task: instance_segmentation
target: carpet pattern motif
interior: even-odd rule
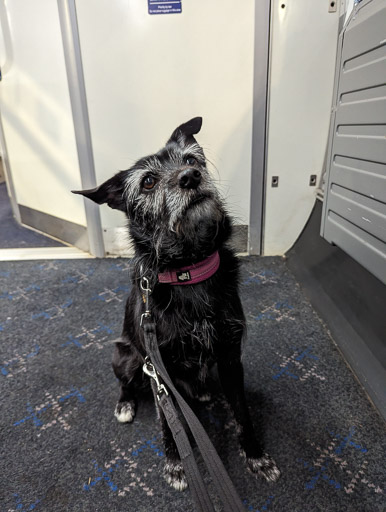
[[[2,464],[0,490],[1,511],[65,511],[120,512],[163,511],[184,512],[193,511],[189,491],[180,493],[169,488],[160,475],[164,457],[159,429],[151,396],[140,404],[135,421],[129,425],[118,424],[113,415],[119,386],[111,369],[112,342],[120,336],[125,301],[129,291],[130,259],[103,259],[70,261],[0,262],[0,308],[1,460]],[[289,511],[298,512],[321,511],[377,512],[385,509],[385,460],[386,448],[384,423],[345,364],[329,335],[281,258],[242,258],[242,298],[248,323],[248,337],[244,349],[245,386],[253,420],[257,423],[262,411],[266,448],[281,468],[282,476],[276,484],[267,483],[248,472],[239,451],[233,420],[221,394],[199,410],[199,416],[215,445],[248,511]]]

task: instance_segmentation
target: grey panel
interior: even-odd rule
[[[340,156],[336,156],[331,165],[331,171],[334,176],[334,183],[355,191],[359,190],[362,194],[381,202],[385,195],[385,179],[383,173],[384,169],[382,165],[377,163]]]
[[[96,180],[94,161],[86,95],[77,20],[75,0],[57,0],[59,16],[61,26],[63,46],[69,89],[73,118],[82,186],[85,190],[97,186]],[[103,257],[105,252],[99,206],[91,201],[84,199],[85,212],[87,221],[88,242],[90,253],[97,257]]]
[[[264,204],[265,200],[264,191],[266,176],[267,113],[268,103],[268,73],[270,26],[270,14],[271,4],[270,0],[255,2],[255,27],[253,105],[253,134],[251,180],[251,191],[248,248],[249,254],[261,254],[262,249]]]
[[[359,67],[351,71],[343,71],[340,82],[341,86],[341,93],[354,90],[352,87],[354,80],[356,90],[375,87],[384,84],[384,76],[382,79],[382,74],[385,70],[385,60],[380,61],[374,60],[370,65]]]
[[[379,162],[384,158],[386,138],[384,141],[376,136],[367,136],[360,134],[347,135],[342,134],[338,131],[336,134],[334,142],[334,149],[335,155],[342,155],[365,160]]]
[[[327,161],[327,174],[321,233],[329,242],[339,246],[381,280],[386,283],[386,3],[382,0],[371,0],[359,5],[340,37],[339,53],[335,91],[335,105]]]
[[[386,8],[384,0],[373,0],[369,2],[363,2],[357,9],[345,30],[344,37],[345,41],[342,54],[345,62],[362,55],[370,49],[373,49],[384,44],[385,34],[385,24],[384,13],[381,12]]]
[[[375,237],[384,242],[386,241],[386,204],[379,203],[379,210],[373,210],[374,202],[367,197],[334,184],[331,190],[330,201],[330,210],[344,218],[356,226],[372,234]]]
[[[385,283],[386,256],[385,249],[385,244],[377,238],[373,237],[363,230],[330,210],[328,217],[328,221],[326,224],[326,229],[325,238],[339,241],[338,246],[350,255],[355,254],[355,260],[362,264],[366,268],[368,269],[377,277]]]
[[[381,91],[380,88],[374,88],[373,93],[381,94],[383,97],[370,98],[369,91],[359,91],[357,94],[362,94],[362,100],[353,101],[345,103],[341,102],[340,108],[337,117],[337,125],[354,125],[360,118],[363,124],[372,123],[382,123],[384,118],[384,113],[386,110],[386,91]]]
[[[89,241],[86,227],[62,219],[30,208],[19,204],[19,206],[21,217],[21,222],[26,225],[34,228],[42,232],[53,236],[86,252],[89,252]]]

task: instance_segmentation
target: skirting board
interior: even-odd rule
[[[42,260],[53,260],[76,259],[83,259],[94,258],[88,253],[80,250],[74,247],[39,247],[37,248],[20,248],[0,249],[0,261],[19,261]]]

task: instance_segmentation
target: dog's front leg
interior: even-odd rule
[[[163,470],[163,475],[167,483],[176,490],[182,491],[186,489],[188,485],[177,447],[173,438],[172,433],[168,425],[164,414],[158,402],[157,396],[157,392],[155,384],[151,383],[155,401],[158,416],[161,423],[162,437],[166,459]]]
[[[135,390],[136,382],[142,379],[141,363],[129,343],[116,343],[112,364],[114,372],[120,383],[120,396],[115,408],[114,414],[118,421],[122,423],[129,423],[133,421],[136,411],[136,397]]]
[[[218,361],[218,368],[220,380],[225,394],[234,414],[238,427],[239,438],[242,449],[246,457],[248,467],[252,472],[260,474],[268,481],[275,481],[280,477],[280,472],[272,458],[268,454],[264,453],[262,442],[257,440],[249,412],[245,397],[244,386],[244,376],[243,367],[240,358],[240,346],[235,346],[230,350],[222,353]]]

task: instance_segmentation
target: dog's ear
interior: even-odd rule
[[[176,128],[172,134],[168,142],[176,142],[183,145],[190,142],[195,142],[195,139],[193,135],[197,134],[201,130],[202,124],[202,117],[196,117],[192,119]]]
[[[92,200],[98,204],[107,203],[111,208],[120,210],[126,212],[126,206],[123,195],[124,187],[124,180],[121,172],[117,174],[96,188],[86,190],[72,191],[73,193],[82,195]]]

